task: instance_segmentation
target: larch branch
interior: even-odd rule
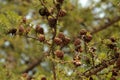
[[[98,27],[96,30],[91,31],[91,34],[94,34],[103,30],[109,27],[117,22],[119,22],[120,20],[120,16],[117,16],[115,17],[111,20],[103,25]]]

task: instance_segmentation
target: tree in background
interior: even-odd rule
[[[86,5],[82,5],[83,0],[0,0],[0,70],[1,76],[0,74],[0,79],[5,80],[118,80],[120,79],[119,75],[120,65],[120,25],[119,21],[120,21],[120,0],[89,0]]]

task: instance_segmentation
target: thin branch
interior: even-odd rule
[[[50,50],[50,53],[52,53],[52,58],[55,59],[54,48],[54,40],[56,36],[57,32],[57,26],[58,16],[59,10],[56,17],[56,25],[54,26],[54,30],[53,34],[52,43]],[[54,80],[56,80],[56,73],[55,64],[56,63],[52,62],[53,72]]]
[[[41,63],[39,62],[43,62],[42,61],[44,57],[45,56],[41,56],[41,57],[32,63],[28,68],[21,72],[23,73],[27,73],[33,69]]]
[[[43,1],[44,0],[38,0],[41,2],[41,6],[42,5],[46,8],[47,8]]]
[[[87,44],[84,40],[84,50],[87,55]]]
[[[39,39],[38,38],[26,35],[25,37],[28,38],[35,39],[33,40],[38,40],[39,42]],[[43,43],[50,45],[52,44],[50,43],[49,43],[46,39]]]
[[[110,66],[111,65],[113,65],[117,59],[118,58],[113,58],[113,59],[105,61],[102,62],[102,63],[95,66],[91,68],[86,71],[81,75],[79,75],[80,77],[83,76],[89,77],[89,76],[97,74],[98,72]]]
[[[53,35],[51,48],[50,49],[50,53],[52,53],[52,58],[55,59],[54,48],[54,39],[56,36],[56,26],[55,26]],[[55,64],[52,60],[52,67],[54,80],[56,80],[56,73]]]
[[[21,72],[23,73],[27,73],[31,70],[33,69],[40,64],[45,56],[44,55],[39,58],[35,60],[37,61],[34,61],[29,67],[28,65],[28,69],[27,67],[24,71]],[[37,40],[39,39],[31,36],[26,35],[25,37],[28,38],[35,39],[33,40]],[[52,45],[46,41],[42,42],[45,43],[49,45]]]
[[[99,28],[90,32],[92,33],[90,34],[94,34],[103,30],[109,27],[117,22],[119,22],[120,20],[120,16],[117,16],[115,17],[110,21],[109,22],[104,24],[105,25],[99,26]]]
[[[60,60],[58,59],[54,59],[48,56],[47,58],[53,62],[62,64],[66,64],[73,63],[73,60],[69,61]]]
[[[52,53],[52,58],[55,59],[54,48],[54,40],[56,36],[57,32],[57,26],[59,15],[59,11],[61,10],[58,10],[56,17],[56,21],[55,25],[53,29],[54,29],[52,40],[52,44],[50,49],[50,53]],[[56,80],[56,71],[55,64],[52,60],[52,69],[53,67],[52,71],[53,69],[53,74],[54,80]]]
[[[95,62],[93,53],[91,53],[92,58],[92,62],[93,68],[95,66]]]

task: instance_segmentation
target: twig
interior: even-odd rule
[[[41,2],[41,6],[42,5],[46,8],[47,8],[44,3],[43,0],[38,0]]]
[[[56,26],[55,26],[53,35],[51,48],[50,49],[50,53],[52,53],[52,58],[55,59],[54,48],[54,39],[56,35]],[[55,64],[52,60],[52,66],[53,70],[52,68],[53,72],[54,80],[56,80],[56,73]]]
[[[115,17],[110,21],[109,22],[104,24],[105,25],[99,26],[99,28],[90,32],[92,33],[90,34],[94,34],[103,30],[109,27],[119,21],[120,21],[120,16],[117,16]]]
[[[26,35],[25,37],[28,38],[35,39],[33,40],[38,40],[39,42],[39,39],[31,36]],[[51,43],[50,43],[46,40],[42,43],[45,43],[49,45],[51,45]]]
[[[94,68],[95,65],[94,56],[92,52],[91,54],[92,58],[92,64]]]
[[[84,40],[84,50],[87,55],[87,44]]]
[[[60,9],[59,9],[56,16],[56,21],[55,25],[53,29],[54,29],[52,40],[52,44],[50,49],[50,53],[52,53],[52,58],[55,59],[54,48],[54,40],[56,36],[57,32],[57,24],[59,16],[59,13]],[[53,74],[54,80],[56,80],[56,73],[55,64],[52,60],[52,66],[53,64],[52,68],[53,66]]]
[[[51,54],[52,52],[52,58],[55,59],[54,48],[54,40],[56,36],[57,32],[57,26],[58,16],[59,10],[56,17],[56,25],[54,26],[54,30],[53,34],[52,43],[50,51]],[[53,70],[53,72],[54,80],[56,80],[56,73],[55,64],[52,60]]]
[[[91,68],[86,71],[81,75],[78,76],[82,77],[80,76],[84,76],[88,77],[97,73],[105,68],[107,68],[109,66],[114,64],[117,59],[118,58],[113,58],[113,59],[105,61],[102,62],[102,63],[95,66]]]
[[[47,58],[52,61],[56,63],[64,64],[73,63],[73,60],[69,61],[60,60],[54,59],[48,56]]]
[[[42,56],[35,61],[29,66],[28,67],[28,68],[21,72],[23,73],[27,73],[35,67],[39,65],[42,61],[45,56]],[[37,40],[39,39],[31,36],[26,35],[25,37],[28,38],[35,39],[33,40]],[[43,42],[49,45],[52,45],[46,41]]]
[[[41,63],[39,62],[43,62],[42,61],[44,57],[45,56],[41,56],[41,57],[32,63],[28,68],[21,72],[23,73],[27,73],[31,70],[33,69]]]

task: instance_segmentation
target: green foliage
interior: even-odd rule
[[[0,2],[0,71],[1,75],[0,76],[0,80],[42,80],[42,78],[46,78],[48,80],[55,80],[55,73],[57,80],[111,80],[112,78],[116,78],[116,80],[119,80],[120,72],[118,66],[119,66],[120,44],[120,18],[119,14],[120,14],[120,0],[88,0],[88,3],[86,3],[85,7],[77,0],[66,0],[62,3],[59,2],[59,0],[55,0],[58,3],[53,3],[54,0],[2,0]],[[38,10],[46,7],[51,14],[48,16],[40,15]],[[58,50],[63,51],[64,55],[63,54],[61,59],[61,54],[56,54],[55,51]],[[82,35],[79,33],[83,29],[87,30],[86,34]],[[79,38],[81,42],[75,45],[76,38]],[[63,34],[64,38],[59,37],[60,32],[64,33]],[[57,15],[60,12],[58,7],[61,7],[61,14]],[[36,26],[41,27],[36,32]],[[58,38],[55,44],[54,37]],[[40,1],[44,1],[42,5]],[[116,40],[112,41],[111,38]],[[30,68],[31,70],[25,71]],[[54,27],[50,27],[51,24]],[[43,29],[43,34],[42,32],[41,28]],[[33,79],[27,79],[31,77]],[[116,72],[113,74],[114,70]],[[56,44],[56,43],[60,43],[61,44]],[[65,17],[61,17],[61,15]],[[119,19],[116,21],[114,20]],[[33,66],[33,68],[30,67]],[[91,35],[92,32],[92,37]],[[114,60],[115,57],[115,62]]]
[[[1,12],[0,15],[0,32],[1,34],[7,32],[8,29],[17,27],[19,25],[21,18],[19,15],[12,11],[8,11],[4,12]]]

